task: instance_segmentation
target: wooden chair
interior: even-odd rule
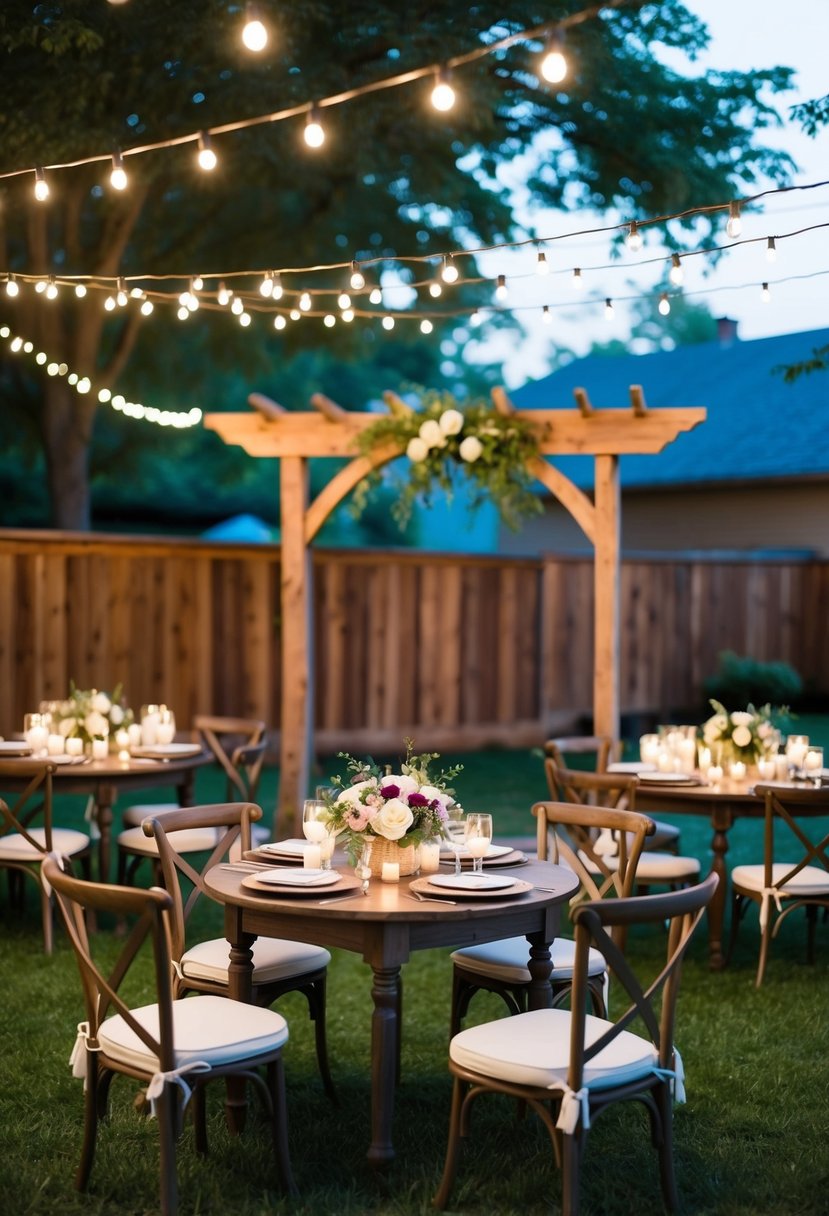
[[[563,768],[569,767],[567,760],[571,756],[585,757],[592,761],[593,772],[605,773],[609,763],[622,759],[622,743],[604,735],[591,736],[564,736],[548,739],[544,745],[544,753]]]
[[[40,897],[45,954],[51,954],[53,947],[53,914],[50,893],[40,880],[40,870],[44,857],[51,853],[79,862],[86,876],[90,876],[91,843],[89,836],[77,830],[57,827],[53,823],[53,776],[56,766],[50,762],[20,761],[20,774],[31,779],[12,807],[0,798],[0,867],[9,871],[9,889],[12,903],[19,906],[23,904],[25,879],[32,878],[37,885]]]
[[[184,808],[144,820],[142,831],[154,841],[163,884],[173,897],[169,916],[171,957],[176,972],[173,987],[175,998],[192,991],[228,997],[229,944],[223,937],[187,945],[187,923],[204,890],[204,875],[209,868],[235,851],[247,851],[251,843],[251,824],[262,817],[261,808],[246,802]],[[315,1043],[319,1070],[327,1095],[337,1101],[328,1061],[326,1030],[326,1000],[327,968],[332,956],[322,946],[261,936],[253,944],[253,1003],[266,1008],[286,992],[300,992],[306,999],[315,1030]],[[209,831],[216,843],[200,869],[191,864],[176,844],[180,834]],[[190,886],[186,899],[182,885]]]
[[[736,866],[731,870],[732,893],[732,922],[729,958],[733,950],[741,921],[751,902],[759,905],[760,952],[755,985],[759,989],[764,977],[770,944],[785,919],[799,908],[806,908],[808,932],[807,955],[809,963],[814,963],[815,925],[817,908],[829,909],[829,833],[826,822],[829,812],[829,788],[785,788],[757,785],[754,792],[764,798],[765,807],[763,863]]]
[[[659,1154],[662,1191],[666,1207],[676,1209],[678,1201],[673,1162],[672,1100],[683,1101],[682,1064],[673,1041],[681,959],[719,880],[714,873],[701,884],[666,894],[588,902],[574,909],[575,961],[571,1009],[541,1009],[466,1029],[451,1039],[449,1066],[454,1082],[445,1168],[433,1206],[442,1209],[448,1204],[456,1172],[460,1138],[468,1133],[471,1104],[483,1093],[496,1092],[522,1100],[545,1123],[561,1173],[564,1216],[578,1215],[580,1167],[588,1131],[595,1116],[614,1102],[636,1098],[649,1111],[653,1142]],[[633,925],[669,924],[665,964],[656,977],[641,978],[618,948],[613,933]],[[599,949],[631,1004],[610,1021],[587,1014],[589,949]],[[637,1180],[630,1180],[631,1189],[638,1191]]]
[[[260,720],[199,715],[194,718],[194,730],[206,749],[212,752],[225,777],[225,802],[239,801],[255,803],[266,749],[265,724]],[[137,804],[127,808],[122,815],[127,827],[117,836],[117,879],[119,883],[131,882],[142,859],[156,860],[156,840],[145,835],[140,825],[148,816],[159,817],[180,809],[177,803],[164,804]],[[205,852],[213,849],[217,837],[208,830],[193,829],[186,834],[182,832],[175,843],[181,853]]]
[[[42,864],[43,876],[52,887],[76,957],[84,991],[86,1020],[80,1024],[72,1062],[75,1076],[84,1078],[85,1129],[81,1158],[75,1181],[78,1190],[86,1190],[93,1163],[99,1122],[106,1114],[110,1084],[117,1074],[130,1077],[147,1087],[147,1099],[158,1118],[160,1147],[160,1205],[163,1216],[173,1216],[177,1209],[176,1145],[184,1109],[192,1090],[197,1152],[207,1153],[204,1085],[214,1077],[246,1078],[258,1088],[272,1121],[274,1146],[284,1189],[296,1195],[289,1156],[282,1049],[289,1035],[286,1021],[275,1011],[239,1004],[228,1017],[228,1003],[223,998],[207,996],[191,1001],[173,1001],[168,919],[174,899],[170,892],[95,883],[69,877],[50,856]],[[155,1002],[137,1008],[129,1006],[119,992],[143,944],[149,940],[154,960]],[[113,966],[99,960],[97,948],[103,944],[103,957],[111,956],[111,935],[94,935],[92,950],[84,922],[84,912],[109,913],[134,922]],[[257,1072],[261,1065],[266,1069],[266,1080]],[[125,1157],[134,1149],[124,1145]]]
[[[584,899],[601,899],[609,892],[618,898],[631,895],[646,836],[654,829],[647,816],[633,812],[556,802],[535,803],[531,811],[537,818],[538,857],[543,861],[548,858],[549,831],[553,829],[553,860],[571,868],[579,877],[580,887],[570,906]],[[451,956],[453,963],[453,983],[450,1034],[457,1035],[474,993],[484,989],[500,996],[511,1015],[525,1012],[531,978],[528,967],[529,946],[525,937],[511,938],[457,950]],[[553,1001],[554,1007],[567,1000],[572,986],[575,957],[575,941],[559,937],[551,945]],[[604,959],[598,951],[592,951],[588,959],[587,984],[595,1014],[605,1016],[607,973]],[[597,838],[604,830],[616,832],[621,843],[619,855],[610,866],[606,857],[594,851]]]
[[[545,770],[552,797],[565,801],[589,805],[601,805],[635,810],[637,782],[636,775],[618,773],[600,774],[562,768],[550,757],[545,757]],[[696,858],[648,848],[646,844],[646,851],[637,869],[637,883],[646,886],[657,884],[680,885],[698,880],[700,872],[699,862]],[[606,837],[599,847],[612,852],[615,848],[614,842]],[[653,839],[659,839],[660,821],[653,821],[655,825]]]

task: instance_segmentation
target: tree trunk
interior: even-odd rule
[[[52,523],[56,528],[73,531],[88,531],[91,524],[91,496],[89,480],[89,453],[94,405],[80,401],[74,389],[62,380],[53,380],[46,385],[43,435]]]

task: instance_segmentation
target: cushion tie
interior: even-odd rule
[[[64,856],[53,850],[47,854],[55,863],[62,872],[66,867]],[[44,875],[41,866],[40,873],[40,879],[47,899],[51,899],[52,891],[51,885]]]
[[[82,1078],[84,1082],[84,1091],[87,1087],[88,1069],[87,1052],[92,1051],[101,1051],[100,1047],[96,1042],[95,1046],[90,1045],[90,1028],[87,1020],[78,1024],[76,1038],[69,1060],[73,1077]]]
[[[577,1131],[580,1115],[585,1131],[590,1129],[589,1092],[586,1086],[575,1092],[569,1085],[558,1082],[548,1088],[554,1089],[563,1088],[563,1095],[556,1125],[556,1129],[567,1135],[572,1135]]]
[[[765,887],[762,892],[761,904],[759,918],[759,923],[761,930],[765,930],[768,924],[769,908],[769,903],[770,899],[774,899],[778,914],[782,912],[782,908],[780,892],[778,888],[774,887]]]
[[[97,815],[97,806],[94,796],[90,795],[88,799],[84,813],[84,819],[90,826],[89,835],[92,840],[96,840],[100,839],[100,830]]]
[[[664,1079],[670,1079],[673,1100],[679,1104],[684,1104],[686,1100],[684,1065],[678,1048],[674,1047],[674,1069],[664,1069],[657,1067],[653,1068],[656,1075]]]
[[[156,1102],[161,1096],[167,1083],[177,1084],[183,1091],[184,1097],[182,1110],[186,1107],[193,1091],[184,1079],[184,1074],[191,1072],[203,1073],[212,1071],[209,1063],[197,1060],[186,1063],[175,1069],[154,1073],[150,1080],[146,1095],[150,1105],[152,1118],[156,1113],[155,1108]]]

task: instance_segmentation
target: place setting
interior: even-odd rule
[[[453,865],[453,873],[423,873],[410,882],[410,891],[422,897],[437,898],[444,895],[456,898],[485,899],[519,896],[533,889],[532,883],[499,873],[484,872],[484,866],[507,866],[527,863],[526,855],[510,846],[495,844],[492,839],[493,827],[491,814],[472,812],[465,815],[463,841],[456,839],[441,843],[440,865]]]
[[[265,894],[280,897],[317,897],[324,895],[338,896],[357,892],[361,886],[361,881],[356,875],[342,874],[337,870],[312,867],[280,867],[272,869],[257,869],[245,874],[241,881],[242,887],[259,895]]]

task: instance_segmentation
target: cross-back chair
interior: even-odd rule
[[[733,951],[741,921],[752,902],[759,905],[760,951],[755,986],[759,988],[764,978],[771,941],[777,934],[781,925],[792,912],[805,907],[807,923],[807,956],[810,963],[814,962],[816,910],[829,908],[829,831],[826,826],[829,815],[829,788],[786,788],[758,785],[754,792],[764,798],[764,846],[762,863],[735,866],[731,871],[732,891],[732,921],[729,957]]]
[[[58,827],[53,824],[53,776],[56,766],[50,762],[27,761],[18,763],[17,773],[30,780],[11,807],[0,798],[0,867],[8,871],[11,905],[22,905],[24,897],[24,882],[32,878],[39,888],[45,954],[51,954],[53,947],[53,925],[52,902],[48,889],[40,882],[40,870],[44,857],[53,852],[80,863],[86,875],[90,873],[91,842],[89,836],[77,830]]]
[[[638,780],[635,775],[611,772],[602,774],[562,768],[549,755],[545,760],[545,769],[552,798],[589,805],[601,805],[634,810]],[[678,885],[697,881],[701,872],[698,859],[650,847],[650,842],[659,839],[661,828],[670,827],[654,819],[655,830],[645,847],[646,851],[637,869],[637,883],[643,886],[658,884]],[[598,851],[604,851],[612,856],[618,845],[607,833],[597,844]]]
[[[194,732],[205,748],[212,753],[225,778],[225,801],[256,802],[259,782],[266,751],[265,725],[261,720],[207,715],[197,715],[194,719]],[[131,882],[142,860],[154,861],[157,855],[155,840],[142,832],[141,825],[148,816],[161,817],[179,809],[179,804],[137,804],[127,808],[122,815],[126,828],[117,837],[117,865],[118,883]],[[213,847],[215,840],[208,829],[194,829],[180,833],[175,845],[181,853],[203,852]]]
[[[609,763],[620,760],[622,755],[622,741],[614,741],[609,735],[577,735],[555,737],[547,740],[544,745],[544,753],[562,767],[568,767],[568,757],[576,756],[592,761],[593,771],[604,774]]]
[[[195,992],[228,997],[229,944],[223,937],[187,944],[187,926],[194,908],[205,893],[204,875],[211,867],[238,850],[243,853],[251,847],[251,825],[263,816],[260,807],[247,803],[228,803],[186,808],[145,819],[142,830],[154,842],[163,885],[171,893],[172,903],[169,915],[171,956],[175,973],[173,990],[176,997]],[[318,1067],[327,1095],[337,1101],[328,1063],[326,1028],[326,1001],[327,969],[332,957],[324,947],[283,939],[260,937],[253,944],[252,1001],[266,1008],[285,993],[297,991],[305,997],[314,1027]],[[213,850],[200,867],[192,864],[175,843],[179,834],[196,831],[211,832],[215,840]]]
[[[220,997],[205,996],[195,1001],[174,1001],[168,920],[174,896],[158,888],[145,889],[89,882],[71,877],[49,856],[42,865],[43,876],[52,887],[77,960],[84,993],[85,1021],[80,1024],[72,1060],[74,1075],[84,1078],[85,1129],[81,1158],[75,1181],[78,1190],[86,1190],[93,1164],[99,1122],[106,1116],[110,1085],[115,1075],[129,1076],[147,1087],[147,1098],[158,1119],[160,1147],[160,1205],[163,1216],[173,1216],[177,1209],[176,1144],[181,1129],[183,1110],[192,1091],[197,1152],[207,1153],[204,1087],[209,1079],[234,1076],[250,1081],[260,1092],[272,1121],[274,1147],[284,1189],[296,1195],[289,1156],[282,1049],[289,1035],[286,1021],[274,1011],[241,1004],[228,1017],[228,1003]],[[84,912],[110,913],[133,923],[113,966],[100,960],[97,950],[104,935],[87,936]],[[154,960],[154,1002],[139,1007],[130,1006],[119,991],[147,941]],[[267,1071],[265,1080],[258,1072],[261,1066]]]
[[[471,1106],[480,1095],[494,1091],[523,1101],[544,1122],[562,1175],[562,1210],[565,1216],[578,1215],[580,1170],[588,1131],[596,1115],[614,1102],[635,1099],[646,1105],[651,1121],[652,1141],[659,1153],[661,1187],[665,1204],[673,1211],[678,1205],[673,1159],[672,1100],[684,1100],[682,1064],[673,1040],[681,963],[692,935],[719,881],[714,873],[701,884],[665,894],[592,901],[574,909],[575,959],[571,1008],[535,1010],[466,1029],[451,1039],[449,1068],[454,1080],[445,1168],[433,1205],[442,1210],[448,1204],[456,1173],[460,1141],[468,1133]],[[666,959],[657,976],[644,978],[622,953],[613,935],[633,925],[660,926],[668,924]],[[620,1012],[611,1020],[588,1014],[589,950],[598,949],[618,981],[616,990],[623,993]],[[630,1178],[631,1202],[642,1211],[641,1182]]]
[[[546,861],[551,830],[553,842],[553,861],[566,865],[578,875],[580,886],[570,905],[584,899],[600,899],[609,893],[619,897],[631,895],[645,840],[654,827],[646,816],[635,812],[560,802],[535,803],[531,811],[537,818],[538,859]],[[450,1034],[457,1034],[472,999],[480,989],[498,994],[512,1015],[526,1011],[531,978],[528,966],[529,948],[526,938],[516,937],[453,951],[453,983]],[[573,980],[575,944],[571,938],[557,937],[551,946],[553,1002],[557,1006],[568,998]],[[589,956],[587,984],[594,1011],[603,1016],[606,1008],[607,973],[603,957],[595,950]],[[621,843],[616,865],[609,865],[606,857],[594,850],[601,831],[617,832]]]

